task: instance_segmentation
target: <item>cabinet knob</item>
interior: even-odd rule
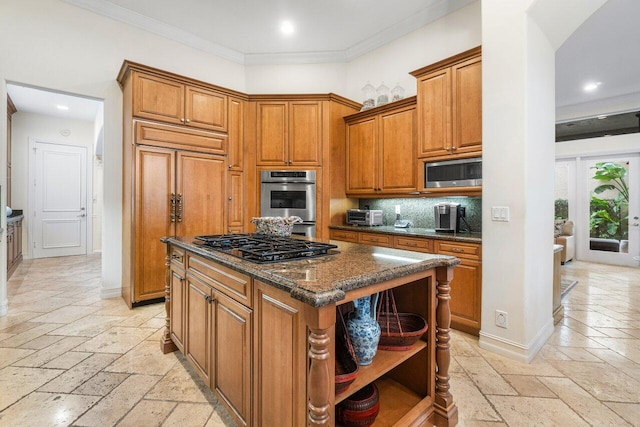
[[[457,147],[454,146],[454,148],[453,146],[451,150],[453,151],[457,150]]]
[[[231,195],[230,197],[229,195],[228,200],[231,201],[232,199]]]
[[[231,169],[232,167],[232,165],[228,165],[228,168]]]
[[[190,119],[187,118],[185,121],[187,122],[185,123],[190,123]]]

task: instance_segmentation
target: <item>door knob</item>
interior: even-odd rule
[[[78,217],[86,217],[86,214],[82,213],[84,214],[78,215]]]

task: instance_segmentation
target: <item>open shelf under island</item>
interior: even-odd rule
[[[164,353],[179,349],[239,425],[318,426],[335,426],[335,405],[371,382],[376,382],[380,395],[380,412],[373,426],[418,426],[425,425],[454,426],[457,422],[457,408],[449,391],[450,337],[449,284],[459,260],[454,257],[334,241],[337,253],[314,258],[259,264],[237,258],[224,252],[195,245],[192,237],[170,237],[162,240],[167,244],[166,306],[167,323],[161,346]],[[360,367],[356,380],[342,393],[336,394],[334,389],[336,308],[360,298],[392,288],[399,311],[418,314],[428,321],[429,329],[408,351],[378,351],[371,365]]]

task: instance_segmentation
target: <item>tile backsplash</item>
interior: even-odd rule
[[[466,220],[470,227],[472,232],[481,232],[482,222],[482,197],[445,197],[441,198],[408,198],[386,199],[359,199],[359,209],[378,209],[383,210],[384,225],[393,225],[396,219],[395,212],[395,206],[399,204],[401,212],[401,219],[411,220],[415,228],[435,228],[434,209],[435,204],[441,202],[450,202],[457,203],[466,208]],[[461,228],[465,224],[461,222]]]

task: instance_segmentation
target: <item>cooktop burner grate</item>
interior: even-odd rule
[[[336,253],[330,249],[336,249],[337,245],[298,239],[260,234],[232,234],[230,235],[218,235],[196,236],[195,244],[208,247],[244,259],[259,263],[268,263],[317,257]]]

